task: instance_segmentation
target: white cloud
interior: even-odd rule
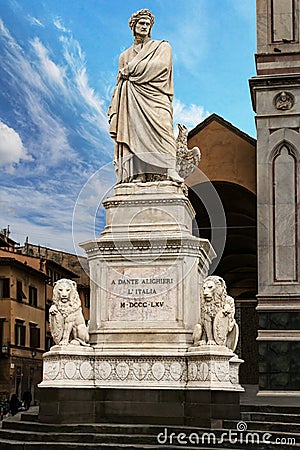
[[[80,252],[78,245],[78,243],[86,241],[92,238],[96,238],[99,233],[105,226],[105,210],[102,204],[103,199],[109,196],[113,195],[113,188],[116,182],[113,162],[107,164],[92,174],[78,194],[74,208],[72,228],[73,228],[73,238],[74,244],[78,252]]]
[[[65,27],[63,23],[62,18],[58,16],[58,17],[55,18],[53,22],[54,26],[60,31],[64,32],[66,33],[71,31]]]
[[[187,106],[179,100],[175,99],[173,103],[174,117],[174,122],[183,124],[187,126],[187,128],[193,128],[201,122],[207,117],[211,114],[205,110],[203,106],[192,104]]]
[[[11,224],[12,238],[23,244],[27,235],[31,241],[46,246],[59,248],[63,250],[74,252],[72,241],[72,216],[74,204],[72,193],[49,195],[48,189],[43,192],[38,190],[36,186],[28,186],[21,189],[12,187],[6,188],[4,185],[1,189],[3,196],[0,205],[3,223]]]
[[[65,58],[63,63],[57,47],[55,55],[51,47],[45,45],[41,38],[36,38],[30,41],[31,47],[16,40],[0,19],[0,37],[2,52],[2,70],[6,72],[5,79],[9,80],[10,88],[15,90],[13,107],[18,126],[27,128],[23,138],[27,148],[16,132],[3,124],[0,129],[0,143],[4,145],[2,128],[14,144],[9,150],[0,148],[3,157],[0,165],[7,161],[5,170],[12,169],[20,159],[30,158],[26,155],[26,147],[34,157],[33,165],[28,166],[24,165],[17,168],[23,180],[17,188],[9,178],[3,180],[1,188],[7,207],[2,209],[4,222],[13,224],[14,239],[22,241],[25,239],[24,230],[41,244],[52,246],[50,240],[63,249],[71,251],[72,239],[71,231],[72,217],[76,194],[80,190],[81,185],[93,170],[94,160],[82,161],[83,157],[73,147],[77,135],[83,137],[96,152],[99,148],[103,149],[105,140],[102,130],[107,126],[107,120],[102,101],[94,90],[89,80],[85,57],[78,42],[72,38],[65,41],[61,40]],[[60,112],[65,109],[67,115],[73,113],[77,115],[76,127]],[[61,100],[58,108],[56,98]],[[84,233],[85,227],[84,223],[81,229]],[[104,153],[98,152],[98,158]]]
[[[22,244],[28,234],[31,242],[75,253],[75,248],[80,254],[84,254],[77,244],[96,237],[96,228],[102,230],[105,224],[105,211],[101,203],[101,199],[108,189],[111,189],[115,181],[114,174],[114,169],[112,165],[96,172],[88,181],[81,192],[78,191],[78,199],[74,193],[74,189],[66,189],[63,193],[51,192],[48,185],[23,186],[22,188],[1,186],[2,195],[0,201],[1,218],[4,224],[11,224],[12,238]]]
[[[34,17],[29,15],[28,18],[28,19],[32,25],[35,25],[41,27],[45,27],[43,23],[41,21]]]
[[[40,60],[43,70],[49,80],[54,82],[64,88],[64,70],[53,62],[48,56],[48,51],[43,45],[37,37],[30,42]]]
[[[103,131],[107,132],[108,127],[106,112],[103,107],[104,103],[98,96],[95,91],[90,85],[88,78],[85,57],[78,42],[72,38],[61,37],[60,40],[63,46],[64,66],[59,66],[51,56],[51,49],[47,49],[38,37],[30,41],[35,57],[18,44],[0,19],[0,38],[4,38],[4,50],[2,67],[9,75],[10,80],[16,86],[32,122],[36,125],[37,129],[34,134],[30,135],[30,142],[26,142],[27,146],[38,160],[41,171],[52,166],[56,162],[73,157],[75,153],[68,141],[69,133],[76,133],[87,141],[94,149],[103,148]],[[59,95],[67,110],[75,112],[81,111],[81,118],[77,120],[76,129],[68,130],[68,124],[63,124],[63,118],[55,114],[55,109],[50,106],[49,102],[56,101]],[[21,116],[19,120],[21,124],[23,120]],[[60,22],[56,22],[57,27]],[[42,147],[43,152],[39,152]]]
[[[76,76],[76,80],[79,91],[86,102],[89,105],[94,109],[101,115],[103,114],[102,108],[103,104],[103,101],[99,99],[97,95],[95,93],[94,89],[89,86],[88,82],[88,78],[86,74],[86,68],[82,67],[80,71],[78,72]]]
[[[5,43],[3,52],[2,67],[10,76],[11,80],[14,81],[20,90],[22,89],[22,85],[26,79],[26,85],[30,85],[30,89],[40,90],[47,95],[48,91],[37,71],[33,69],[21,46],[13,38],[1,19],[0,20],[0,39],[1,35],[5,39]]]
[[[1,34],[7,38],[10,38],[10,36],[9,32],[5,26],[2,20],[0,18],[0,30]]]
[[[25,148],[19,135],[14,129],[9,127],[4,123],[0,121],[0,166],[10,166],[13,164],[17,164],[21,159],[26,160],[30,160],[31,158],[27,153],[26,148]]]
[[[29,117],[31,121],[36,127],[35,133],[29,136],[29,141],[27,145],[35,156],[38,163],[36,170],[44,171],[48,167],[52,167],[64,159],[68,160],[76,155],[68,141],[68,133],[61,121],[49,108],[47,104],[47,98],[52,98],[52,88],[59,85],[63,93],[63,71],[50,60],[47,49],[41,43],[38,39],[32,40],[32,45],[42,64],[41,73],[37,70],[21,47],[20,47],[0,20],[0,32],[6,41],[5,50],[2,67],[9,74],[10,78],[18,88],[18,92],[22,93],[22,100]],[[45,80],[51,81],[47,87]]]
[[[50,166],[51,167],[55,166],[63,160],[68,160],[71,158],[76,158],[75,152],[70,145],[68,141],[68,134],[67,130],[57,117],[54,116],[49,113],[36,93],[32,93],[27,90],[25,99],[27,108],[30,113],[30,117],[32,121],[36,126],[39,131],[35,139],[35,146],[43,149],[39,156],[40,163],[40,168],[43,169]]]
[[[106,113],[103,109],[104,102],[99,98],[94,89],[90,86],[87,74],[85,56],[81,49],[80,44],[73,38],[67,38],[62,36],[60,39],[64,48],[64,56],[68,66],[72,73],[75,84],[77,97],[79,93],[84,102],[85,107],[89,110],[85,117],[94,127],[95,123],[102,131],[107,131],[107,118]]]

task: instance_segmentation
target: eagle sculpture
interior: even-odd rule
[[[199,147],[194,147],[190,150],[187,146],[188,130],[186,126],[182,124],[177,124],[178,128],[178,135],[176,139],[177,151],[177,159],[176,166],[178,174],[184,179],[188,177],[195,169],[199,165],[201,158],[201,153]]]

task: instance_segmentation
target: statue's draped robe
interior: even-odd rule
[[[158,173],[175,166],[176,152],[176,145],[173,128],[173,114],[172,103],[173,95],[172,52],[169,43],[165,41],[150,40],[141,47],[135,44],[120,55],[119,64],[119,74],[117,85],[109,108],[110,124],[110,133],[115,142],[115,152],[114,159],[118,181],[130,181],[137,172],[145,171]],[[121,75],[122,71],[129,75],[125,80]]]

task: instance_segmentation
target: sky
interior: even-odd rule
[[[256,50],[255,15],[255,0],[18,0],[1,0],[0,6],[0,229],[10,227],[10,237],[22,245],[28,236],[29,242],[73,253],[78,250],[78,243],[94,238],[105,226],[105,213],[100,201],[112,192],[115,179],[112,163],[113,143],[108,132],[107,111],[116,80],[119,54],[132,44],[132,34],[127,21],[132,13],[143,8],[149,8],[156,17],[152,33],[153,39],[167,39],[172,46],[174,79],[174,129],[179,121],[192,129],[212,113],[216,113],[249,135],[255,138],[255,126],[248,84],[248,79],[255,75],[254,55]]]

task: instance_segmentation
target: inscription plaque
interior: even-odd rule
[[[177,304],[177,278],[175,270],[171,273],[170,268],[160,267],[134,267],[132,268],[109,268],[108,275],[108,286],[110,290],[108,294],[108,299],[109,321],[165,321],[176,320]]]

